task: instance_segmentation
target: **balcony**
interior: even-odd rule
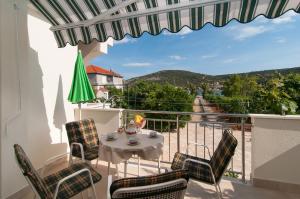
[[[164,131],[164,153],[162,159],[162,167],[169,168],[173,156],[176,151],[185,151],[188,142],[193,141],[208,145],[210,150],[214,151],[216,146],[220,139],[223,128],[231,128],[239,143],[232,161],[228,169],[231,172],[226,174],[220,184],[224,198],[300,198],[300,193],[294,188],[297,186],[286,182],[294,180],[289,174],[293,171],[287,171],[295,164],[299,166],[299,161],[288,159],[294,163],[287,163],[283,160],[289,158],[299,152],[299,132],[299,116],[251,115],[217,114],[205,114],[153,111],[145,111],[114,109],[103,109],[87,108],[83,110],[82,117],[94,117],[98,129],[103,129],[100,134],[111,131],[117,127],[126,124],[135,113],[150,113],[154,116],[163,114],[174,115],[176,120],[169,119],[147,118],[146,128],[150,128],[160,131]],[[214,187],[190,179],[185,198],[216,198]],[[100,161],[97,170],[102,174],[103,178],[96,186],[98,196],[103,196],[107,189],[107,162]],[[140,175],[150,175],[157,174],[156,162],[141,160]],[[133,158],[129,160],[128,171],[128,177],[133,177],[137,176],[137,159]],[[67,165],[67,158],[50,166],[46,169],[50,173]],[[193,147],[189,149],[189,153],[201,157],[207,157],[207,151]],[[116,179],[123,176],[123,164],[120,164],[118,175],[114,166],[110,169],[110,173]],[[28,190],[23,193],[21,198],[33,198],[33,193]],[[191,121],[180,120],[181,116],[192,114]],[[166,127],[165,122],[169,128],[173,123],[176,128],[171,131]],[[271,139],[271,135],[273,141],[265,145],[267,139]],[[281,142],[276,142],[284,136],[286,140]],[[285,152],[278,155],[274,155],[284,150]],[[75,110],[75,119],[79,111]],[[185,124],[183,128],[178,127],[184,123]],[[296,173],[294,179],[298,177],[299,173]],[[266,154],[269,158],[262,159]],[[281,172],[277,171],[279,166]],[[262,164],[263,161],[267,161],[266,163]],[[103,119],[105,115],[106,120]]]
[[[173,112],[125,110],[119,109],[108,109],[86,108],[82,110],[82,117],[94,117],[98,129],[102,130],[97,133],[102,134],[114,130],[119,126],[126,124],[135,113],[150,113],[154,116],[164,114],[175,115],[175,120],[168,119],[148,118],[146,128],[152,128],[158,131],[165,131],[163,134],[165,138],[164,153],[162,159],[162,167],[169,168],[173,156],[176,151],[185,151],[188,141],[196,141],[208,145],[210,150],[214,150],[220,138],[221,134],[223,128],[232,128],[235,136],[239,142],[235,155],[228,169],[231,173],[226,174],[220,184],[224,198],[300,198],[300,193],[294,188],[300,185],[291,182],[299,177],[299,173],[294,173],[294,176],[289,175],[297,170],[289,170],[299,166],[299,161],[295,158],[299,151],[299,116],[252,115],[216,114],[185,113]],[[186,196],[186,198],[216,198],[214,187],[190,180]],[[107,191],[107,162],[101,161],[98,170],[104,178],[95,186],[100,197]],[[157,174],[156,162],[141,160],[141,171],[140,175],[150,175]],[[129,162],[128,171],[128,177],[132,177],[137,176],[137,159],[132,158]],[[67,165],[67,158],[50,166],[46,169],[50,173]],[[16,194],[14,198],[32,198],[33,194],[28,188]],[[207,156],[207,152],[201,149],[191,148],[188,153],[202,157]],[[118,175],[113,165],[110,171],[114,178],[123,177],[123,164],[120,164],[119,171]],[[174,124],[176,128],[171,131],[161,129],[166,123],[170,125]],[[184,121],[180,120],[180,116],[193,114],[191,121]],[[185,127],[180,128],[178,123],[185,123]],[[75,119],[78,115],[78,110],[75,110]],[[266,140],[274,140],[265,145]],[[285,140],[281,140],[284,135]],[[288,158],[289,162],[285,162]]]
[[[285,198],[294,199],[299,198],[300,194],[290,193],[268,189],[255,187],[250,184],[250,182],[242,183],[237,180],[233,180],[226,177],[222,180],[220,185],[223,193],[223,198],[252,198],[263,199],[267,198],[278,199]],[[215,192],[214,187],[205,184],[190,180],[188,188],[186,194],[185,198],[188,199],[199,198],[204,199],[213,198],[217,198]],[[103,178],[100,182],[96,184],[96,188],[98,197],[104,199],[107,188],[107,163],[102,161],[101,160],[97,170],[101,173]],[[142,161],[141,168],[141,175],[150,175],[158,173],[156,167],[155,169],[153,163],[146,161]],[[131,159],[128,169],[128,177],[132,177],[136,176],[137,170],[137,160]],[[31,199],[34,197],[32,190],[28,190],[18,197],[14,198]],[[60,161],[59,165],[49,168],[49,173],[54,172],[54,171],[67,165],[67,162],[61,163]],[[123,165],[121,165],[119,175],[123,177]],[[111,169],[111,174],[116,176],[117,175],[114,168]],[[74,199],[81,198],[80,194],[79,196],[74,197]],[[164,164],[162,165],[168,167],[168,164]],[[85,198],[88,193],[84,193]]]
[[[36,168],[42,168],[43,162],[50,157],[68,151],[67,137],[64,128],[65,122],[74,120],[74,106],[69,103],[66,98],[71,85],[72,75],[71,71],[78,49],[69,45],[65,48],[57,49],[56,41],[49,29],[51,25],[42,15],[38,13],[28,1],[1,1],[1,50],[1,111],[1,175],[0,198],[33,198],[33,194],[16,165],[12,149],[13,144],[18,143],[22,145],[27,152]],[[236,177],[227,176],[220,182],[225,198],[300,198],[300,172],[299,149],[300,137],[300,116],[259,115],[225,115],[217,116],[226,120],[211,120],[216,119],[216,115],[195,114],[191,121],[181,121],[181,115],[190,113],[171,113],[176,119],[162,120],[154,116],[148,119],[148,128],[153,128],[160,132],[160,124],[170,123],[176,126],[180,123],[186,123],[185,128],[177,128],[164,132],[165,140],[165,149],[162,166],[169,167],[174,153],[178,150],[184,152],[188,141],[195,140],[209,145],[212,151],[219,140],[222,128],[233,127],[235,136],[239,139],[239,145],[232,163],[229,168]],[[95,118],[100,135],[113,130],[129,121],[134,111],[115,109],[101,109],[93,108],[86,108],[83,112],[83,117],[90,117]],[[191,180],[185,198],[215,198],[214,188]],[[106,193],[107,180],[107,163],[101,160],[99,171],[103,176],[103,180],[96,185],[99,197]],[[141,175],[148,175],[158,173],[154,166],[156,162],[142,161]],[[135,176],[137,172],[137,164],[135,159],[131,159],[129,167],[129,176]],[[57,162],[48,168],[48,172],[52,172],[66,165],[66,162]],[[207,155],[206,151],[191,148],[190,153],[203,157]],[[88,50],[106,53],[108,44],[104,44],[105,50],[98,46]],[[225,117],[232,117],[240,120],[227,121]],[[288,1],[293,4],[298,8],[298,3],[294,1]],[[119,176],[123,176],[121,163]],[[110,174],[116,174],[113,167]],[[88,63],[88,55],[84,62]],[[264,10],[269,6],[263,6]],[[215,13],[209,13],[212,17]],[[239,10],[233,12],[238,14]],[[251,133],[247,127],[251,128]],[[164,24],[168,24],[165,20]]]

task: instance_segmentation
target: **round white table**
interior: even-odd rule
[[[158,168],[160,172],[160,156],[162,155],[163,151],[164,138],[159,132],[155,138],[150,138],[149,133],[153,130],[142,129],[141,132],[136,134],[139,143],[136,145],[128,145],[128,139],[126,133],[119,134],[117,133],[116,139],[111,141],[106,140],[106,135],[102,135],[100,141],[100,158],[103,160],[108,162],[108,173],[110,168],[110,163],[117,164],[123,162],[125,163],[124,170],[124,175],[126,178],[127,168],[127,162],[133,155],[137,155],[139,159],[141,158],[147,160],[158,160]],[[139,161],[138,162],[138,175],[139,173]]]

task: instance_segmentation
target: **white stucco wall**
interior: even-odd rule
[[[107,83],[107,77],[105,75],[97,74],[96,77],[97,81],[96,79],[97,83],[97,85],[103,85]]]
[[[299,170],[300,166],[300,116],[289,116],[267,115],[251,115],[254,126],[252,133],[252,175],[253,179],[263,180],[289,184],[300,185],[300,174]]]
[[[50,25],[41,20],[27,14],[27,4],[29,1],[18,0],[18,11],[14,10],[12,1],[1,1],[0,11],[1,19],[1,116],[1,194],[0,198],[5,198],[27,185],[16,164],[14,159],[13,144],[17,143],[21,145],[27,153],[36,168],[40,168],[45,160],[50,157],[67,151],[67,140],[63,125],[67,121],[73,120],[73,112],[72,105],[67,102],[67,98],[72,78],[73,69],[77,48],[68,46],[62,49],[58,49],[53,35],[49,29]],[[19,99],[21,99],[21,110],[19,110]],[[20,70],[18,73],[18,66]]]
[[[81,111],[81,117],[84,118],[92,118],[94,119],[97,130],[99,137],[102,135],[107,133],[116,131],[122,124],[122,113],[123,109],[112,109],[114,108],[108,109],[103,109],[102,106],[101,107],[95,108],[82,108]],[[75,111],[75,119],[79,121],[79,111],[77,108]]]
[[[121,89],[123,89],[123,78],[117,77],[113,77],[113,81],[116,86],[116,88]]]

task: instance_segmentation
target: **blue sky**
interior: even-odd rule
[[[247,24],[241,24],[235,21],[230,22],[227,26],[220,28],[216,28],[209,24],[199,31],[192,31],[185,27],[181,32],[174,34],[166,31],[157,36],[152,36],[146,33],[142,37],[135,39],[128,37],[118,42],[114,42],[114,46],[108,49],[108,54],[99,56],[91,60],[91,64],[98,65],[105,68],[113,70],[123,75],[126,79],[162,70],[172,70],[177,69],[213,75],[245,72],[270,69],[296,67],[300,66],[300,16],[291,11],[281,17],[276,19],[270,20],[261,16],[252,22]]]

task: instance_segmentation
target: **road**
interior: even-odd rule
[[[202,96],[199,96],[195,98],[193,106],[193,111],[196,112],[211,113],[215,113],[215,111],[209,104]],[[193,115],[191,120],[194,121],[204,121],[213,122],[217,121],[217,116],[211,115],[205,116]]]

